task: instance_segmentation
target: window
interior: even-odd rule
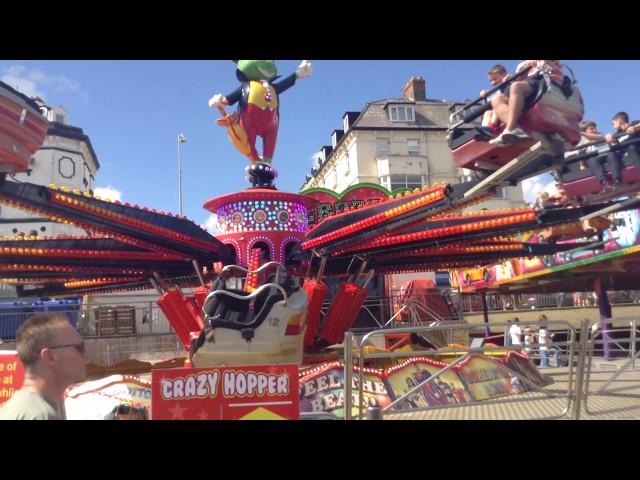
[[[75,162],[71,158],[67,157],[61,157],[59,160],[58,170],[60,175],[64,178],[69,179],[75,177]]]
[[[420,175],[390,175],[380,177],[380,181],[381,185],[391,191],[401,188],[410,188],[408,189],[422,188],[424,185],[424,178]]]
[[[56,113],[55,116],[54,121],[60,123],[64,123],[64,115]]]
[[[419,139],[407,139],[407,147],[408,155],[419,155],[420,153]]]
[[[376,141],[376,152],[377,156],[385,156],[389,155],[390,151],[390,142],[389,138],[377,138]]]
[[[507,198],[506,191],[506,187],[500,187],[496,188],[495,198],[498,199],[503,199]]]
[[[390,120],[393,122],[414,122],[414,106],[398,105],[392,105],[389,110],[390,114]]]

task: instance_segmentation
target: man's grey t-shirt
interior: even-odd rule
[[[53,405],[39,393],[25,390],[18,390],[0,409],[0,420],[59,420],[62,418],[54,405]]]

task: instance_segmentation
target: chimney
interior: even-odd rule
[[[417,101],[422,101],[426,100],[426,90],[425,81],[423,77],[419,76],[412,76],[408,81],[403,90],[403,96],[412,100]]]

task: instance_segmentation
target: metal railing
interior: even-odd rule
[[[379,418],[380,414],[411,412],[453,408],[463,408],[476,405],[503,404],[533,400],[529,397],[517,396],[457,404],[441,405],[399,410],[394,407],[403,403],[406,399],[472,355],[486,359],[488,354],[497,352],[520,351],[521,347],[505,347],[487,346],[475,348],[454,348],[444,347],[432,350],[383,352],[366,353],[364,348],[373,336],[389,334],[409,334],[413,333],[425,335],[446,331],[482,329],[484,327],[458,323],[433,326],[419,326],[402,328],[373,330],[359,338],[355,347],[358,370],[357,377],[358,390],[353,397],[354,337],[353,332],[347,332],[344,345],[344,396],[345,400],[344,419],[352,419],[353,399],[357,399],[358,413],[357,418],[363,419],[364,415],[363,407],[365,403],[363,390],[366,359],[398,358],[414,356],[433,356],[459,354],[458,358],[400,396],[379,411],[373,410],[369,412],[368,417]],[[569,356],[569,376],[566,392],[557,393],[540,386],[519,372],[499,363],[495,365],[505,373],[518,379],[523,385],[528,385],[533,391],[543,394],[542,398],[566,398],[566,404],[563,410],[547,418],[562,418],[571,412],[572,406],[579,402],[578,387],[582,390],[584,356],[576,355],[583,346],[589,328],[585,320],[580,332],[567,321],[547,321],[548,326],[558,327],[570,333],[564,343]],[[521,325],[539,325],[538,321],[521,322]],[[496,323],[495,326],[508,327],[507,323]],[[554,342],[548,346],[558,346],[559,342]],[[575,418],[575,407],[572,414]]]
[[[113,345],[108,342],[95,348],[93,352],[90,352],[91,360],[101,365],[109,366],[132,358],[143,356],[163,354],[165,358],[171,356],[175,357],[186,356],[185,352],[180,341],[176,337],[168,341],[162,336],[158,336],[151,338],[151,342],[147,342],[142,346],[130,343]]]
[[[584,411],[589,414],[597,413],[589,407],[589,398],[600,396],[625,397],[629,395],[625,391],[636,387],[632,385],[610,388],[613,383],[624,373],[636,370],[636,362],[640,354],[637,344],[640,334],[637,317],[623,317],[604,322],[605,328],[600,328],[597,323],[591,330],[591,334],[586,349],[585,372],[585,381],[582,395],[584,400]],[[593,362],[597,351],[612,353],[621,353],[626,354],[626,361],[620,366],[615,365],[608,378],[602,379],[603,383],[596,391],[590,391],[590,385],[594,380]],[[620,328],[615,327],[615,323],[628,323],[628,327],[624,326]],[[605,345],[608,341],[610,347],[605,350]],[[611,338],[613,333],[617,337]],[[598,373],[606,373],[605,370]],[[634,399],[638,395],[633,395]],[[622,346],[626,343],[627,347]]]
[[[488,311],[519,311],[535,309],[553,309],[598,307],[597,299],[592,292],[575,292],[573,293],[549,293],[527,294],[489,294],[486,297]],[[640,291],[609,291],[608,298],[611,305],[619,305],[640,304]],[[482,313],[481,295],[473,294],[461,294],[461,301],[463,313]]]
[[[149,306],[149,302],[144,302],[144,306],[123,305],[115,306],[98,305],[94,306],[83,306],[73,309],[50,309],[49,313],[58,313],[66,315],[70,321],[78,330],[83,338],[93,338],[154,335],[174,333],[172,326],[162,311],[157,305]],[[46,312],[22,311],[14,311],[10,312],[0,310],[0,338],[5,341],[15,341],[17,329],[33,315]],[[116,312],[120,312],[127,311],[126,320],[117,318]],[[107,329],[104,328],[105,322],[100,318],[105,318],[111,326]],[[109,311],[113,311],[113,318],[109,315]],[[106,313],[101,317],[98,313],[100,312]]]

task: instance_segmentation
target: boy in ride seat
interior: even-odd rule
[[[607,134],[605,138],[608,143],[613,144],[618,142],[620,138],[626,135],[634,135],[640,132],[640,120],[630,122],[628,114],[622,111],[615,114],[612,119],[612,123],[615,130],[613,134]],[[622,183],[622,171],[623,165],[622,161],[624,152],[619,150],[610,152],[607,156],[607,161],[613,177],[615,185]],[[636,169],[640,170],[640,149],[638,144],[634,144],[627,147],[626,151],[632,164],[635,165]]]
[[[526,102],[532,100],[538,92],[542,79],[538,74],[543,71],[548,72],[552,81],[561,84],[564,76],[562,67],[559,60],[525,60],[517,66],[516,73],[530,67],[526,79],[513,82],[505,95],[496,96],[492,100],[493,109],[500,120],[506,124],[505,128],[499,136],[488,143],[498,146],[505,146],[530,140],[530,136],[517,126]]]

